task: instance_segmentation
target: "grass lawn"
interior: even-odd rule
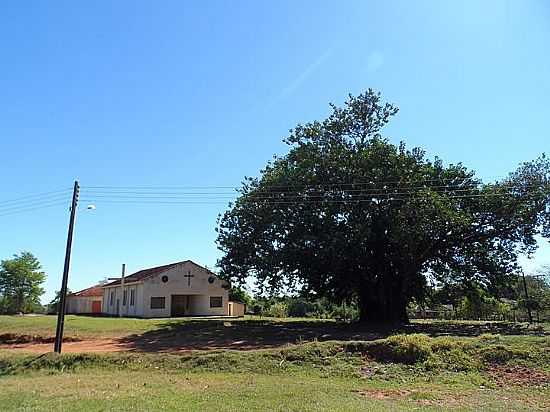
[[[155,329],[163,325],[168,321],[161,319],[110,318],[67,315],[65,318],[64,328],[65,336],[86,338],[109,337],[118,337],[136,333],[141,333]],[[55,336],[57,316],[51,315],[38,315],[36,316],[0,316],[0,334],[7,333],[23,334],[45,336]]]
[[[532,388],[496,389],[482,385],[485,381],[477,375],[465,375],[443,378],[437,376],[425,378],[414,378],[404,374],[398,382],[389,382],[382,379],[369,380],[347,377],[326,377],[312,373],[275,374],[271,375],[251,373],[231,373],[155,371],[107,371],[98,369],[49,375],[42,373],[1,379],[0,400],[3,411],[27,410],[102,411],[106,410],[225,411],[335,411],[440,410],[444,407],[459,410],[530,411],[547,410],[549,391]]]
[[[326,321],[265,319],[217,320],[170,319],[152,320],[96,318],[68,316],[67,331],[73,337],[87,338],[110,337],[131,343],[130,350],[114,353],[35,354],[0,346],[0,410],[5,411],[27,410],[100,411],[107,410],[274,411],[445,410],[544,411],[550,409],[550,338],[547,327],[535,328],[526,325],[474,322],[417,322],[400,330],[368,331],[359,326]],[[56,317],[38,317],[0,317],[0,335],[8,333],[52,336]],[[182,342],[196,350],[174,353],[157,351]],[[256,347],[240,346],[234,342],[258,343]]]
[[[64,326],[65,336],[79,338],[105,338],[120,337],[154,331],[169,328],[175,325],[213,325],[225,322],[219,319],[189,318],[175,318],[153,319],[97,317],[70,315],[66,315]],[[57,316],[53,315],[9,316],[0,314],[0,334],[10,333],[43,336],[55,336]],[[232,323],[245,325],[251,322],[259,322],[263,324],[286,323],[290,324],[304,322],[310,325],[315,324],[334,324],[333,320],[321,320],[306,318],[293,318],[277,319],[253,316],[247,316],[242,318],[231,319]]]
[[[536,345],[519,341],[503,343],[499,337],[468,338],[467,342],[450,338],[429,338],[423,335],[399,336],[374,342],[312,342],[275,349],[248,351],[195,352],[184,355],[154,354],[100,354],[33,355],[0,350],[0,403],[3,411],[28,410],[62,410],[66,411],[133,410],[248,411],[273,410],[277,411],[442,410],[493,410],[542,411],[550,409],[549,362],[550,345],[547,339],[540,337]]]

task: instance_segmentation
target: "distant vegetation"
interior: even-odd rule
[[[37,258],[31,252],[22,252],[9,259],[5,259],[0,262],[0,313],[9,314],[36,312],[42,312],[43,308],[40,303],[40,296],[44,293],[43,284],[46,277]]]
[[[514,279],[509,285],[491,293],[481,287],[458,285],[452,288],[449,284],[428,287],[423,300],[414,300],[406,307],[410,318],[470,320],[488,320],[516,322],[529,322],[528,309],[531,310],[533,322],[550,322],[550,267],[541,269],[538,275],[526,275],[526,283],[529,299],[526,299],[522,277]],[[352,300],[340,303],[333,303],[330,299],[295,296],[265,297],[253,297],[240,288],[233,288],[230,293],[231,299],[246,303],[247,313],[261,316],[281,318],[290,317],[299,317],[353,321],[359,320],[359,309],[356,301]]]

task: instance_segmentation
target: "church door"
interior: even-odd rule
[[[171,295],[171,316],[174,317],[185,316],[186,314],[186,308],[188,305],[188,296],[186,295]]]

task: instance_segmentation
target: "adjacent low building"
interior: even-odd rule
[[[103,311],[102,305],[103,301],[103,289],[101,285],[97,285],[86,289],[73,293],[67,295],[66,300],[66,313],[71,314],[91,314],[100,315]]]

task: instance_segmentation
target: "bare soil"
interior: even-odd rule
[[[64,341],[62,348],[62,351],[66,353],[103,352],[115,352],[129,350],[118,343],[116,339],[89,339],[91,340],[68,341]],[[16,350],[41,354],[51,352],[53,351],[53,339],[51,343],[40,343],[32,342],[28,343],[6,344],[0,345],[0,349]]]
[[[488,371],[489,375],[496,381],[497,385],[502,387],[514,385],[521,386],[550,386],[550,374],[546,372],[523,366],[516,365],[516,366],[495,365],[489,366]]]

